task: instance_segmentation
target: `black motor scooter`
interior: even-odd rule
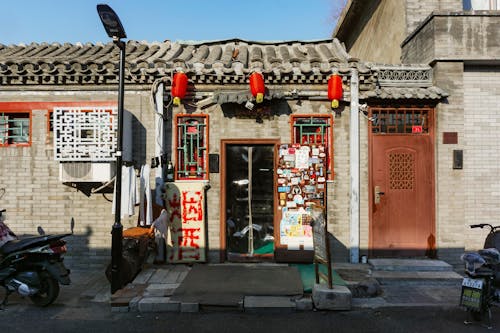
[[[467,310],[467,318],[463,323],[470,324],[474,322],[481,322],[487,318],[487,328],[492,329],[491,318],[491,307],[500,305],[500,226],[494,226],[484,223],[480,224],[469,225],[472,228],[481,228],[488,227],[490,231],[487,236],[484,245],[484,249],[471,253],[465,253],[460,257],[465,264],[465,269],[466,277],[463,278],[460,305]]]
[[[66,243],[63,238],[73,234],[42,235],[19,239],[3,222],[2,214],[7,210],[4,209],[0,211],[0,222],[4,231],[7,229],[9,234],[14,238],[4,243],[0,248],[0,286],[5,289],[5,296],[0,304],[0,309],[4,308],[7,303],[8,296],[15,291],[22,296],[28,296],[35,305],[43,307],[47,306],[53,303],[59,294],[59,284],[70,285],[70,272],[65,266],[63,262],[63,255],[67,252]]]

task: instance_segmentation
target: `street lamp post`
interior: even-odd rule
[[[122,288],[121,270],[122,254],[123,250],[122,245],[123,227],[121,223],[121,200],[122,184],[121,180],[122,176],[123,122],[124,85],[125,50],[127,45],[120,39],[126,38],[126,34],[119,18],[115,12],[108,5],[102,4],[97,4],[97,10],[103,25],[109,37],[112,38],[113,42],[120,50],[119,78],[118,101],[118,126],[117,139],[116,162],[116,173],[115,180],[116,184],[115,197],[115,220],[112,228],[111,271],[111,294]]]

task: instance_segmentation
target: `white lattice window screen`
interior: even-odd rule
[[[53,114],[54,144],[54,154],[55,160],[64,161],[111,161],[115,159],[115,155],[117,142],[116,134],[117,124],[117,108],[81,107],[73,108],[55,108]]]

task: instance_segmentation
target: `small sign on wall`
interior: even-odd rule
[[[443,132],[443,144],[458,144],[458,133],[456,132]]]
[[[419,125],[413,125],[412,128],[412,133],[415,134],[421,134],[423,131],[423,127]]]

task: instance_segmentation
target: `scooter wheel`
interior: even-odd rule
[[[40,290],[34,295],[30,296],[31,301],[36,305],[42,307],[48,306],[53,303],[58,296],[60,288],[57,280],[47,273],[43,272],[39,274],[40,276]]]

